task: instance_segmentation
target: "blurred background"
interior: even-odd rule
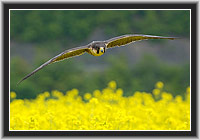
[[[124,96],[130,96],[136,91],[140,91],[151,92],[156,82],[161,80],[165,85],[164,90],[170,92],[174,95],[183,95],[186,89],[190,84],[190,42],[189,38],[190,32],[190,12],[185,10],[130,10],[126,11],[120,10],[115,11],[105,10],[30,10],[11,10],[10,16],[10,90],[17,92],[17,98],[35,98],[37,94],[47,91],[58,90],[64,92],[76,88],[79,90],[79,94],[82,95],[87,92],[91,92],[97,89],[101,90],[107,86],[108,82],[113,80],[117,82],[117,87],[124,89]],[[18,86],[16,86],[17,82],[45,62],[67,49],[87,44],[94,40],[105,40],[124,34],[140,34],[155,35],[175,37],[181,37],[181,39],[175,40],[148,40],[136,42],[125,46],[107,50],[105,54],[99,57],[95,57],[85,53],[81,56],[55,63],[46,67],[31,77],[24,81]]]

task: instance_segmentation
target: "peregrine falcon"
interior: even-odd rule
[[[173,37],[167,37],[148,35],[130,34],[128,35],[124,35],[112,38],[108,40],[102,41],[94,41],[90,43],[87,45],[74,48],[66,50],[43,64],[32,72],[19,81],[18,84],[22,82],[24,80],[31,76],[44,67],[55,62],[56,62],[69,58],[76,56],[79,56],[86,52],[94,56],[99,56],[103,55],[106,51],[106,49],[112,48],[117,46],[119,47],[137,41],[151,39],[168,39],[173,40],[177,38]]]

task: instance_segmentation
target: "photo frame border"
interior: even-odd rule
[[[46,3],[48,2],[40,3],[10,3],[12,2],[6,3],[6,1],[3,5],[3,60],[3,94],[3,116],[2,120],[3,124],[3,137],[12,136],[71,136],[197,136],[197,93],[197,78],[196,80],[197,74],[197,3],[192,2],[188,3],[178,2],[180,3],[150,3],[152,2],[146,3],[87,3]],[[9,34],[9,9],[73,9],[91,9],[96,9],[191,9],[191,69],[191,92],[192,96],[191,101],[191,131],[131,131],[114,131],[116,130],[110,131],[105,130],[97,131],[81,131],[77,130],[73,131],[30,131],[9,131],[9,95],[10,91],[9,86],[10,79],[9,74]]]

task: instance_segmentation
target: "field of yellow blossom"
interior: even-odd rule
[[[141,92],[137,91],[132,96],[126,97],[123,96],[123,90],[119,88],[118,89],[115,81],[111,81],[106,88],[101,91],[96,89],[93,93],[86,93],[83,98],[78,95],[78,89],[73,89],[65,94],[58,91],[46,92],[39,94],[36,99],[16,99],[16,93],[11,91],[10,95],[11,99],[10,108],[10,130],[190,130],[190,88],[188,87],[185,94],[185,100],[180,96],[173,97],[171,93],[163,91],[164,84],[161,82],[157,82],[152,93]]]

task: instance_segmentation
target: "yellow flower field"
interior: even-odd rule
[[[79,90],[75,89],[66,92],[66,94],[58,91],[46,92],[39,94],[36,99],[29,100],[27,99],[15,99],[17,95],[14,91],[10,93],[11,100],[10,107],[10,130],[190,130],[190,88],[188,87],[185,94],[186,97],[184,101],[181,96],[173,97],[171,93],[167,93],[162,90],[164,85],[162,82],[157,82],[152,93],[141,92],[137,91],[132,96],[126,97],[123,96],[123,90],[119,88],[118,89],[115,81],[111,81],[108,85],[108,87],[102,90],[96,90],[92,93],[86,93],[83,98],[77,94]]]

